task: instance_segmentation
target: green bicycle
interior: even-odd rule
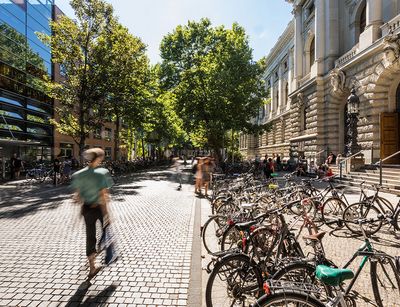
[[[398,302],[389,301],[389,298],[385,295],[385,291],[392,291],[394,299],[398,299],[400,295],[400,258],[390,256],[383,252],[374,249],[362,226],[364,224],[368,224],[369,221],[365,219],[359,219],[357,222],[364,237],[364,242],[347,263],[341,268],[334,268],[324,265],[317,266],[315,273],[316,278],[326,285],[331,287],[336,291],[336,295],[330,298],[321,299],[320,294],[320,289],[311,284],[299,283],[288,281],[280,281],[268,280],[264,286],[266,294],[259,298],[253,307],[268,306],[285,306],[320,307],[325,306],[334,307],[338,306],[343,307],[356,306],[355,300],[349,295],[352,288],[361,272],[369,260],[370,266],[370,272],[371,284],[376,304],[381,307],[395,306]],[[362,257],[359,267],[355,273],[347,267],[358,257]],[[343,290],[342,283],[346,280],[350,280],[349,284]]]

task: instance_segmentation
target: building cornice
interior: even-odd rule
[[[294,19],[292,19],[287,26],[285,30],[280,37],[279,37],[277,42],[271,50],[266,58],[266,67],[270,66],[273,62],[286,46],[290,44],[291,40],[293,40],[294,36]]]

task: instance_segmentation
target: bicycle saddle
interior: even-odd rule
[[[341,284],[344,280],[351,279],[354,277],[354,273],[349,269],[343,269],[333,268],[323,265],[318,265],[316,269],[316,274],[315,272],[316,277],[324,283],[331,286],[337,286]]]
[[[246,230],[250,228],[252,226],[258,224],[258,221],[256,220],[252,220],[252,221],[240,223],[236,224],[235,227],[239,230]]]
[[[305,239],[313,240],[314,241],[318,241],[323,240],[321,239],[325,236],[326,232],[324,231],[320,232],[315,234],[305,235],[302,237]]]

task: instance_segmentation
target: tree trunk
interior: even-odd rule
[[[79,106],[79,126],[80,130],[79,143],[79,157],[80,165],[83,166],[84,164],[84,160],[83,153],[85,149],[85,142],[86,138],[85,127],[85,120],[84,116],[83,103],[82,99],[80,99]]]
[[[144,139],[142,136],[141,140],[142,144],[142,156],[144,160],[145,158],[145,154],[144,143]]]
[[[117,114],[115,122],[114,145],[114,160],[118,160],[119,158],[119,140],[120,122],[120,116],[118,115]]]

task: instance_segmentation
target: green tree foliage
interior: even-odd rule
[[[207,145],[201,144],[202,140],[209,146],[217,150],[223,146],[223,136],[226,131],[231,130],[237,131],[242,130],[253,133],[264,128],[251,123],[251,119],[256,116],[260,107],[264,105],[267,94],[261,75],[262,71],[262,66],[252,60],[252,51],[249,46],[248,39],[243,28],[235,23],[229,30],[222,26],[212,27],[209,19],[203,19],[199,22],[190,22],[184,26],[178,26],[174,31],[163,38],[161,45],[161,82],[164,89],[173,93],[176,98],[176,110],[183,121],[184,127],[193,138],[198,145]]]
[[[89,133],[99,126],[104,119],[104,103],[106,96],[103,77],[104,67],[109,65],[99,53],[105,51],[99,47],[99,42],[110,34],[110,25],[113,19],[113,7],[102,0],[72,0],[71,5],[75,12],[76,20],[72,20],[66,16],[59,16],[56,21],[50,23],[53,34],[51,37],[43,34],[39,35],[42,40],[50,45],[52,50],[53,63],[61,65],[65,77],[55,82],[48,80],[47,84],[50,95],[59,101],[59,107],[55,110],[59,118],[54,124],[60,132],[74,137],[82,153],[85,146],[85,141]]]
[[[117,22],[113,21],[110,27],[110,32],[108,36],[99,38],[99,43],[98,47],[100,52],[96,53],[103,59],[97,59],[97,62],[105,61],[108,65],[104,67],[103,75],[104,85],[107,93],[107,108],[108,114],[112,114],[116,129],[114,135],[114,157],[119,158],[120,136],[121,120],[133,129],[139,126],[139,123],[143,122],[145,115],[146,107],[145,105],[151,95],[149,90],[150,78],[150,70],[148,57],[146,55],[146,45],[138,38],[129,33],[128,29]]]

